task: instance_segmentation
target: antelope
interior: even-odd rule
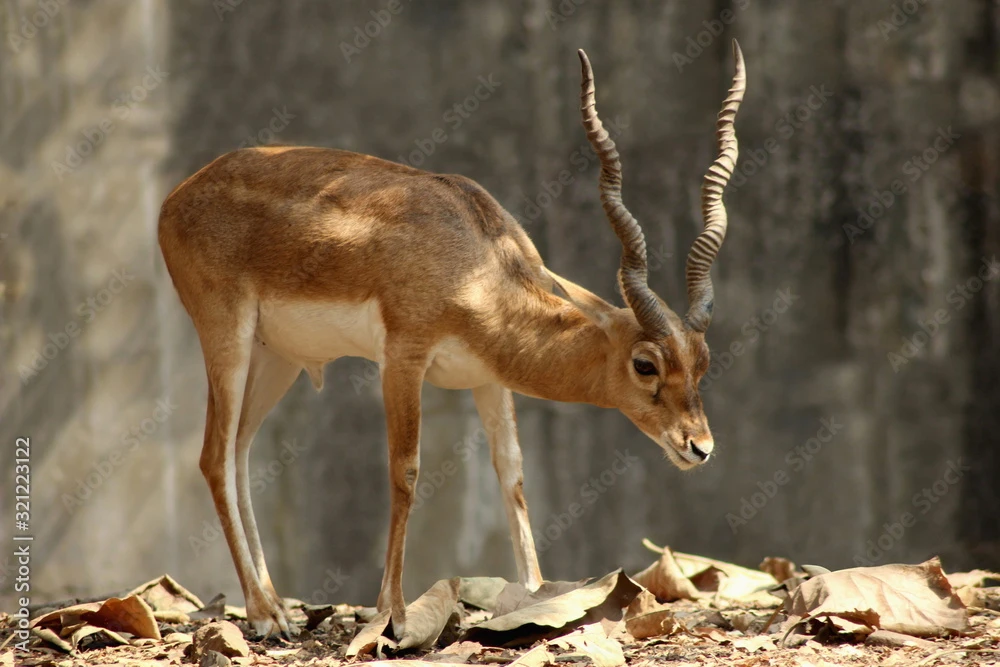
[[[593,71],[582,49],[582,121],[601,166],[599,186],[603,209],[623,248],[617,282],[627,308],[617,307],[547,268],[521,225],[477,183],[463,176],[431,173],[366,155],[326,148],[283,146],[245,148],[220,156],[175,188],[162,204],[158,227],[159,244],[171,279],[200,339],[208,381],[206,425],[200,463],[233,558],[253,630],[260,635],[294,633],[269,575],[251,503],[248,465],[251,443],[262,422],[304,368],[320,390],[324,364],[347,355],[378,362],[384,400],[389,455],[390,511],[387,552],[377,609],[390,611],[392,630],[398,638],[405,633],[405,605],[402,587],[404,541],[417,480],[423,381],[448,389],[470,389],[483,422],[510,529],[519,581],[532,591],[543,583],[523,492],[522,457],[516,430],[513,392],[555,401],[583,403],[620,410],[683,471],[707,462],[715,447],[697,387],[710,362],[705,337],[714,306],[710,270],[728,229],[722,196],[739,154],[733,123],[745,90],[744,60],[734,41],[735,75],[717,122],[718,156],[705,175],[701,192],[704,225],[685,262],[689,309],[682,319],[647,285],[646,243],[639,224],[622,202],[620,154],[597,114]]]

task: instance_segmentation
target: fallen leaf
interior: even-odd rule
[[[649,590],[644,589],[636,596],[626,609],[625,615],[625,619],[661,609],[663,605],[657,601],[655,596]]]
[[[781,557],[766,557],[759,566],[760,570],[772,576],[779,583],[796,576],[796,569],[795,565],[791,560]]]
[[[456,578],[438,581],[425,593],[406,608],[405,632],[398,645],[398,650],[415,649],[427,649],[434,645],[450,621],[456,623],[461,611],[457,608],[460,579]]]
[[[161,639],[158,625],[150,605],[142,598],[134,593],[123,599],[117,598],[109,598],[95,612],[85,612],[80,616],[83,620],[101,628],[105,628],[118,632],[126,632],[141,638]]]
[[[920,637],[940,636],[968,631],[966,608],[955,594],[943,572],[939,560],[935,558],[920,565],[889,565],[846,569],[814,577],[801,585],[788,599],[789,626],[787,633],[798,623],[817,618],[841,619],[873,630],[884,629]]]
[[[729,641],[729,637],[723,632],[717,628],[703,626],[705,627],[696,627],[688,629],[688,633],[696,637],[703,638],[707,638],[720,643]]]
[[[735,639],[731,641],[735,648],[742,649],[752,653],[759,651],[769,651],[777,648],[772,637],[765,635],[755,636]]]
[[[305,629],[310,631],[314,629],[327,618],[331,617],[336,613],[336,609],[334,605],[326,604],[328,605],[304,605],[302,609],[306,616],[307,620]]]
[[[473,577],[469,578],[462,578],[459,589],[459,599],[465,604],[491,612],[495,610],[497,598],[501,592],[510,582],[502,578],[496,577]]]
[[[657,610],[642,613],[625,620],[627,632],[637,640],[647,639],[652,637],[675,634],[681,630],[683,626],[679,623],[669,608],[664,607]]]
[[[550,641],[551,645],[567,649],[574,649],[589,658],[595,667],[619,667],[625,664],[625,656],[621,645],[618,641],[608,638],[598,623],[584,627],[579,630]]]
[[[94,612],[101,608],[101,602],[91,602],[74,605],[49,612],[32,620],[30,624],[31,628],[55,628],[60,631],[64,628],[81,623],[82,614],[89,612]]]
[[[927,650],[933,650],[937,649],[938,645],[930,641],[908,635],[886,630],[876,630],[866,637],[865,642],[866,645],[885,646],[897,648],[906,647],[916,647]]]
[[[672,551],[668,548],[664,548],[660,558],[648,567],[632,577],[635,582],[641,585],[654,594],[657,599],[663,601],[672,601],[682,599],[693,600],[705,597],[695,586],[681,570],[675,559]]]
[[[44,641],[54,646],[67,653],[73,652],[74,648],[71,644],[63,639],[56,633],[49,628],[41,627],[32,628],[32,633],[40,638]]]
[[[231,607],[226,605],[226,598],[224,594],[219,593],[210,600],[210,602],[189,613],[189,617],[194,620],[209,619],[222,619],[228,616],[238,618],[245,620],[246,616],[245,607],[241,608]]]
[[[972,586],[963,586],[955,589],[955,593],[966,607],[984,607],[986,598],[985,589]]]
[[[70,645],[75,649],[79,648],[84,639],[92,638],[89,643],[97,642],[101,646],[110,644],[127,645],[129,641],[116,632],[107,628],[86,624],[73,631],[68,640]]]
[[[1000,573],[976,569],[968,572],[963,572],[947,574],[946,577],[953,588],[957,589],[963,587],[983,587],[989,580],[1000,581]]]
[[[553,582],[543,582],[536,591],[530,591],[520,583],[508,583],[498,595],[495,602],[494,611],[494,616],[501,616],[544,600],[547,600],[584,586],[590,580],[582,580],[574,582],[561,581]]]
[[[618,570],[579,588],[493,618],[468,629],[465,638],[489,646],[511,647],[528,645],[539,639],[546,639],[570,632],[579,626],[607,619],[617,621],[622,618],[624,610],[642,589],[622,572]]]
[[[359,631],[349,645],[344,656],[349,658],[370,653],[385,639],[383,635],[389,625],[391,610],[387,609],[379,613]],[[392,646],[395,646],[395,642],[391,642]]]
[[[545,643],[530,650],[513,662],[507,667],[541,667],[555,664],[555,659]]]
[[[642,544],[652,551],[661,554],[660,560],[634,577],[640,584],[646,585],[662,601],[705,598],[711,592],[718,598],[763,606],[773,606],[780,603],[780,599],[768,591],[780,583],[768,573],[705,557],[673,551],[667,547],[660,547],[645,538]],[[643,580],[649,580],[649,586]]]
[[[380,653],[384,649],[390,652],[412,649],[426,649],[433,646],[450,621],[455,622],[459,612],[457,605],[460,582],[459,578],[437,581],[430,589],[406,608],[406,620],[404,634],[398,643],[384,636],[390,627],[391,611],[387,610],[378,613],[368,624],[363,627],[348,646],[345,657],[352,657],[373,652]]]
[[[484,647],[480,644],[476,642],[464,641],[458,641],[444,648],[435,655],[452,655],[459,656],[463,662],[467,661],[471,656],[480,654],[484,651]]]
[[[150,607],[154,611],[175,611],[189,614],[203,608],[205,606],[199,598],[178,583],[169,574],[165,574],[160,577],[149,581],[137,587],[128,593],[126,597],[134,595],[141,597]]]

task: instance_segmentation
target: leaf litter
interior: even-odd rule
[[[290,618],[301,631],[296,639],[254,638],[243,608],[228,606],[220,595],[207,604],[167,575],[103,600],[48,609],[32,618],[31,649],[14,657],[10,644],[0,650],[0,665],[73,667],[101,663],[128,663],[147,666],[194,664],[275,665],[336,665],[359,662],[418,667],[463,664],[532,667],[571,663],[601,667],[673,667],[681,665],[899,665],[991,664],[1000,658],[1000,577],[990,571],[945,574],[937,558],[918,565],[897,564],[832,571],[776,557],[765,559],[757,570],[644,542],[656,555],[650,566],[630,576],[619,569],[595,580],[544,583],[536,592],[495,577],[442,579],[407,607],[406,634],[398,640],[393,637],[388,613],[346,604],[315,606],[286,598]],[[0,646],[12,637],[18,619],[0,612]]]

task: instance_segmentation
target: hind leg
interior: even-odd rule
[[[259,342],[254,341],[235,446],[237,505],[246,536],[251,557],[260,584],[277,606],[282,606],[281,599],[276,592],[268,571],[253,510],[250,491],[249,460],[250,450],[255,436],[264,419],[285,394],[300,373],[301,367],[285,360]]]
[[[251,362],[253,338],[257,320],[257,305],[250,300],[207,304],[193,316],[202,346],[208,379],[209,395],[204,443],[200,461],[201,470],[208,484],[237,572],[246,602],[248,619],[255,631],[265,635],[280,631],[288,634],[289,628],[284,610],[263,587],[254,564],[253,556],[239,511],[236,454],[236,443],[245,390]]]

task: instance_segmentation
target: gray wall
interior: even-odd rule
[[[594,408],[518,399],[527,492],[535,529],[557,535],[540,558],[547,578],[579,578],[648,562],[641,538],[751,565],[770,554],[841,568],[866,557],[875,562],[916,561],[938,552],[948,567],[1000,566],[998,478],[1000,279],[957,292],[1000,247],[1000,163],[999,10],[987,0],[894,3],[886,1],[550,2],[542,0],[407,3],[363,48],[346,48],[388,2],[75,2],[47,17],[34,2],[7,0],[1,5],[0,101],[0,463],[9,470],[15,437],[31,436],[36,598],[123,589],[167,570],[199,594],[241,596],[198,464],[206,390],[199,345],[164,269],[154,237],[159,204],[173,186],[212,158],[249,140],[335,146],[395,159],[406,158],[440,128],[447,139],[415,164],[474,177],[522,220],[550,267],[612,300],[619,249],[599,209],[595,167],[579,124],[577,47],[586,48],[596,68],[601,112],[619,123],[627,202],[647,230],[653,287],[683,310],[683,258],[698,229],[699,179],[713,156],[714,117],[731,76],[730,38],[740,39],[749,66],[749,91],[738,121],[742,171],[727,193],[731,229],[715,270],[717,312],[708,336],[717,362],[702,394],[717,441],[718,459],[701,471],[681,475],[622,415]],[[302,377],[261,430],[254,453],[256,508],[270,565],[281,593],[319,601],[374,602],[381,575],[388,507],[381,391],[371,363],[345,359],[330,365],[321,395]],[[412,597],[439,577],[467,574],[516,576],[495,480],[468,394],[426,389],[422,472],[426,499],[411,517],[405,590]],[[557,520],[602,473],[613,484],[568,527]],[[936,314],[942,322],[917,350],[903,347]],[[540,197],[564,169],[573,179],[553,200]],[[639,458],[620,477],[608,473],[619,451]],[[471,111],[480,77],[500,83]],[[0,509],[11,515],[10,475],[3,476]],[[763,506],[733,529],[744,500]],[[18,371],[34,360],[40,368],[31,378]],[[465,442],[475,454],[466,461],[455,452]],[[0,559],[1,592],[12,585]],[[864,554],[881,535],[885,552]],[[783,289],[795,297],[787,307],[776,301]],[[823,419],[842,425],[828,438]],[[951,127],[959,139],[937,141]]]

